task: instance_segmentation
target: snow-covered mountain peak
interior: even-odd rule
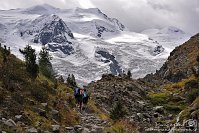
[[[22,12],[29,14],[49,14],[54,13],[59,11],[60,9],[54,7],[48,4],[41,4],[43,5],[39,5],[33,6],[29,8],[23,10]]]
[[[119,30],[123,31],[125,28],[125,27],[119,20],[115,18],[111,18],[109,17],[99,9],[97,8],[87,8],[89,9],[76,8],[75,11],[75,13],[80,15],[84,17],[84,19],[85,20],[100,20],[107,21],[107,22],[112,24],[113,25]],[[89,17],[92,18],[93,16],[93,19],[89,19]],[[87,19],[85,19],[86,18],[87,16]]]
[[[60,44],[67,43],[71,43],[67,40],[69,39],[73,39],[74,38],[73,34],[69,28],[66,24],[59,16],[55,15],[48,15],[50,16],[45,16],[50,19],[41,23],[41,29],[39,29],[39,32],[36,36],[35,34],[34,42],[39,42],[43,44],[43,45],[48,43],[52,43],[52,42]]]

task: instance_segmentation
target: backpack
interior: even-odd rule
[[[80,93],[80,89],[79,88],[75,88],[74,96],[78,95]]]
[[[84,97],[87,97],[87,94],[85,90],[84,93]]]

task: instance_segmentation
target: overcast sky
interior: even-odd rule
[[[120,20],[129,30],[139,32],[145,29],[152,28],[159,28],[167,26],[174,26],[179,28],[187,32],[192,34],[199,33],[199,0],[1,0],[0,9],[23,8],[45,3],[50,4],[56,7],[63,8],[72,8],[76,7],[87,8],[96,7],[109,16],[114,17]]]

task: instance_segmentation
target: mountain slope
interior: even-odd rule
[[[196,36],[191,37],[191,39],[184,43],[184,44],[177,47],[171,52],[169,57],[162,67],[152,76],[157,77],[159,77],[158,78],[167,80],[173,82],[178,82],[185,78],[185,79],[193,74],[198,71],[198,63],[196,60],[199,53],[198,54],[199,43],[198,38],[199,40],[199,34],[195,35]],[[150,80],[152,75],[149,75],[144,78]]]
[[[132,131],[129,129],[124,128],[123,130],[129,132],[134,132],[137,128],[138,130],[138,127],[140,132],[144,132],[145,129],[154,125],[155,123],[155,118],[154,116],[155,112],[153,109],[152,105],[148,101],[146,93],[150,90],[150,87],[145,84],[144,82],[140,82],[137,80],[133,80],[128,77],[125,75],[120,76],[116,76],[109,74],[104,74],[101,79],[95,82],[89,83],[87,89],[91,92],[91,96],[94,101],[95,101],[97,106],[101,109],[109,114],[109,116],[119,117],[119,118],[114,119],[116,123],[121,120],[125,121],[129,124],[134,127],[134,130]],[[123,106],[117,109],[118,111],[119,109],[118,114],[112,112],[119,101],[122,105]],[[125,110],[124,116],[120,118],[120,114],[119,112],[122,112],[121,109]],[[121,124],[126,124],[122,122]]]
[[[73,93],[72,89],[62,82],[58,81],[51,80],[47,78],[40,73],[38,77],[34,80],[26,70],[25,63],[18,59],[12,54],[6,56],[7,60],[6,62],[2,59],[5,51],[1,46],[0,48],[0,120],[0,127],[1,131],[5,131],[10,133],[23,132],[23,133],[30,132],[42,132],[49,131],[53,133],[54,127],[58,127],[58,131],[64,132],[65,128],[64,126],[68,126],[75,125],[79,123],[79,117],[78,112],[74,111],[75,106],[75,102],[73,98]]]
[[[24,133],[29,133],[46,132],[59,133],[70,132],[74,133],[79,132],[84,132],[105,133],[105,128],[112,126],[107,114],[98,108],[96,106],[94,101],[90,99],[86,108],[81,112],[79,112],[79,107],[76,106],[76,102],[74,96],[73,87],[65,83],[61,77],[57,79],[50,79],[46,77],[40,72],[36,78],[37,79],[33,79],[31,75],[27,71],[25,63],[11,54],[4,55],[9,52],[0,46],[0,132],[17,133],[15,132]]]
[[[199,115],[198,112],[198,103],[199,105],[198,99],[199,95],[198,90],[199,90],[198,79],[199,65],[198,58],[199,54],[198,50],[199,46],[199,34],[194,35],[191,39],[174,49],[165,63],[155,74],[148,75],[142,80],[150,84],[154,87],[153,91],[148,94],[150,100],[154,106],[161,106],[164,108],[165,112],[164,111],[162,122],[181,124],[185,126],[191,130],[197,130],[196,125],[189,125],[188,121],[196,122],[197,124]],[[178,128],[172,127],[173,131]],[[167,116],[171,116],[170,118]]]

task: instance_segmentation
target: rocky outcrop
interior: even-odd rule
[[[101,59],[101,61],[103,61],[105,63],[111,63],[109,64],[110,68],[110,72],[111,71],[113,75],[121,74],[122,72],[122,70],[120,66],[119,65],[119,64],[115,58],[115,56],[110,54],[108,51],[99,50],[95,52],[97,53],[96,54],[100,55],[102,58],[105,58],[105,60]],[[100,58],[97,56],[96,56],[96,57]]]
[[[60,51],[67,55],[74,53],[74,49],[72,45],[72,42],[68,40],[74,39],[73,33],[71,31],[67,26],[65,22],[60,18],[56,15],[48,16],[48,15],[46,16],[42,16],[45,18],[43,18],[44,20],[41,18],[36,19],[34,23],[38,21],[45,21],[45,19],[47,19],[46,21],[51,21],[49,22],[45,22],[41,24],[42,28],[40,29],[39,27],[35,32],[34,30],[32,31],[37,33],[34,37],[33,42],[36,43],[40,43],[44,45],[47,44],[50,51],[53,52]]]
[[[56,52],[60,51],[66,55],[69,55],[74,53],[74,49],[71,43],[65,44],[50,43],[47,45],[50,51],[52,52]]]
[[[111,18],[109,17],[100,10],[97,8],[98,13],[101,14],[104,18],[108,20],[115,25],[118,29],[119,30],[123,31],[125,28],[125,27],[119,20],[115,18]]]
[[[69,43],[69,40],[68,42],[67,37],[70,37],[72,40],[74,37],[71,31],[67,26],[64,21],[57,16],[55,15],[52,16],[53,20],[49,23],[46,23],[42,29],[41,29],[40,33],[35,36],[34,42],[40,42],[44,45],[48,43],[54,42],[55,43]]]
[[[155,56],[161,53],[165,50],[162,45],[157,45],[152,52],[153,55]]]
[[[103,32],[114,32],[114,31],[107,28],[103,26],[98,25],[96,24],[97,33],[97,37],[101,38],[100,37],[102,36]]]
[[[93,96],[92,97],[96,103],[98,107],[102,108],[104,111],[110,113],[110,112],[114,106],[114,104],[118,101],[122,101],[126,108],[128,113],[126,115],[127,118],[131,118],[131,122],[132,121],[136,123],[146,123],[145,126],[152,124],[154,122],[153,109],[146,99],[146,95],[145,91],[150,88],[146,88],[144,84],[140,82],[126,78],[119,77],[111,75],[103,75],[102,79],[96,82],[90,83],[88,86],[88,90],[92,92]]]

